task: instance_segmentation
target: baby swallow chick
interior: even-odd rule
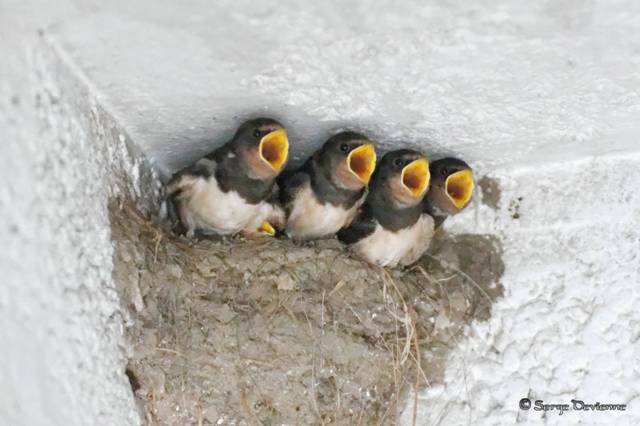
[[[431,217],[433,221],[433,231],[427,234],[414,245],[412,249],[405,257],[403,264],[408,265],[418,260],[426,251],[429,247],[435,230],[443,223],[448,216],[461,212],[470,202],[475,185],[471,168],[464,161],[454,158],[444,158],[430,163],[430,172],[431,178],[428,191],[422,202],[422,208],[423,216]]]
[[[272,225],[284,225],[284,212],[276,205],[277,197],[276,178],[287,164],[289,144],[287,134],[283,126],[275,120],[267,118],[256,118],[241,125],[231,140],[195,163],[176,173],[165,186],[169,207],[173,207],[184,231],[190,237],[197,231],[226,235],[242,232],[247,236],[256,236],[264,233],[273,235],[275,231]]]
[[[280,179],[280,199],[287,217],[285,231],[288,236],[296,240],[307,240],[331,236],[351,222],[366,196],[366,189],[376,164],[376,155],[373,143],[364,136],[353,132],[343,132],[330,137],[321,148],[311,156],[301,168]]]
[[[430,176],[428,159],[422,154],[413,150],[403,149],[390,152],[384,155],[372,178],[368,195],[365,202],[351,225],[339,231],[338,238],[351,247],[353,251],[370,263],[382,266],[394,266],[399,263],[406,265],[414,261],[416,248],[426,239],[430,240],[434,231],[434,222],[431,216],[423,213],[422,202],[429,186]]]
[[[460,159],[450,157],[434,161],[430,165],[431,180],[429,189],[423,201],[423,211],[431,215],[434,219],[436,228],[440,226],[448,216],[457,214],[466,208],[471,199],[475,185],[472,170],[468,164]]]

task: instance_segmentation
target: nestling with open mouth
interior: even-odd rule
[[[433,233],[433,220],[430,216],[422,214],[422,201],[428,189],[430,177],[428,159],[422,154],[414,150],[403,149],[390,152],[384,155],[372,178],[367,199],[351,225],[339,231],[338,238],[343,242],[351,246],[352,250],[369,262],[382,266],[394,266],[399,263],[408,264],[407,256],[416,244]]]
[[[435,231],[444,222],[447,217],[458,213],[465,209],[471,200],[475,185],[472,171],[468,164],[461,160],[449,157],[437,160],[430,164],[430,181],[429,188],[422,202],[422,215],[427,222],[429,217],[433,220],[433,231],[425,233],[423,238],[419,239],[413,246],[411,250],[405,257],[403,264],[408,265],[418,260],[428,249]]]
[[[367,186],[376,166],[376,155],[373,143],[365,136],[352,132],[343,132],[330,137],[321,148],[311,156],[301,168],[280,178],[280,200],[287,217],[285,231],[288,236],[296,240],[308,240],[331,236],[352,221],[358,209],[365,200]]]
[[[472,170],[466,162],[456,158],[450,157],[434,161],[430,165],[431,180],[429,189],[423,201],[423,211],[429,214],[434,218],[436,228],[440,226],[448,216],[457,214],[466,208],[471,200],[475,184]]]
[[[166,185],[166,193],[169,210],[174,212],[180,223],[179,230],[190,236],[196,231],[226,235],[242,232],[245,236],[252,237],[265,234],[274,235],[275,227],[284,225],[284,212],[277,204],[277,191],[276,178],[285,167],[288,159],[289,143],[286,131],[282,125],[273,119],[265,118],[257,118],[242,124],[230,141],[198,161],[175,174]]]

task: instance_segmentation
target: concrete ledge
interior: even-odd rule
[[[636,41],[638,5],[631,2],[611,4],[564,2],[558,5],[501,1],[479,6],[464,4],[437,5],[411,0],[398,4],[355,2],[299,6],[294,0],[277,2],[194,3],[180,11],[173,4],[108,5],[96,12],[68,20],[52,30],[65,53],[89,78],[164,177],[224,141],[248,115],[267,114],[283,120],[291,129],[293,157],[304,158],[334,130],[347,126],[372,134],[385,150],[403,144],[427,150],[431,154],[454,153],[490,170],[577,159],[606,153],[634,151],[636,142],[640,76],[626,71],[637,67]]]
[[[140,425],[130,386],[124,373],[126,362],[126,347],[123,337],[123,315],[112,276],[113,254],[107,205],[109,200],[125,197],[136,198],[144,209],[156,205],[158,182],[146,159],[100,101],[94,89],[81,72],[71,64],[55,44],[45,34],[33,51],[31,73],[24,78],[33,78],[33,98],[23,97],[20,102],[34,105],[37,124],[13,111],[18,126],[26,135],[18,152],[12,159],[23,180],[8,176],[8,184],[0,193],[0,200],[5,220],[12,224],[3,255],[3,287],[0,299],[0,321],[3,331],[0,336],[3,391],[0,402],[2,423],[19,425],[61,424],[68,425]],[[34,134],[26,132],[34,126]]]
[[[101,157],[95,159],[95,164],[100,170],[110,197],[117,197],[135,199],[143,211],[155,211],[158,205],[160,184],[157,173],[152,167],[146,155],[140,147],[139,143],[133,141],[128,131],[113,114],[113,106],[109,104],[96,86],[59,45],[56,38],[47,33],[41,33],[41,42],[36,51],[35,61],[37,78],[41,82],[42,96],[48,97],[54,111],[63,96],[66,109],[65,114],[73,115],[73,119],[82,128]],[[49,111],[45,111],[40,117],[46,120]]]
[[[639,219],[637,133],[638,94],[637,3],[575,3],[433,6],[409,1],[402,9],[387,5],[310,6],[304,11],[285,0],[283,10],[241,2],[231,12],[222,5],[207,5],[199,13],[176,15],[174,5],[107,5],[105,11],[74,18],[48,32],[36,52],[38,108],[42,126],[15,160],[23,174],[0,193],[0,202],[11,226],[7,264],[8,278],[0,302],[6,333],[0,335],[2,382],[15,392],[2,393],[3,418],[10,424],[139,424],[129,386],[123,374],[125,354],[121,330],[124,320],[112,280],[112,252],[106,207],[110,197],[134,196],[145,210],[157,204],[157,180],[152,169],[164,176],[224,139],[247,114],[267,114],[286,119],[299,143],[296,155],[303,158],[333,129],[349,124],[369,131],[391,148],[400,142],[441,152],[464,154],[483,176],[490,175],[501,196],[488,208],[484,189],[468,212],[447,224],[449,231],[498,234],[504,243],[505,297],[495,305],[489,323],[472,325],[449,361],[443,384],[426,392],[418,421],[446,423],[540,421],[540,413],[519,411],[517,401],[526,395],[559,404],[576,396],[629,405],[628,411],[605,420],[634,425],[640,421],[640,375],[635,369],[637,330],[640,319]],[[568,413],[570,421],[600,421],[604,418]],[[280,32],[266,27],[272,22],[292,27]],[[242,31],[238,38],[228,37],[229,26]]]

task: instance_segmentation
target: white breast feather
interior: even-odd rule
[[[292,209],[287,222],[286,229],[288,235],[293,238],[309,239],[318,238],[329,236],[334,234],[352,221],[358,208],[364,200],[364,196],[349,209],[338,206],[334,206],[328,203],[322,204],[318,202],[308,182],[297,193]]]
[[[234,191],[223,192],[219,187],[214,176],[207,179],[200,177],[184,176],[180,184],[184,189],[180,197],[181,207],[181,217],[187,228],[191,230],[198,229],[208,232],[213,232],[224,235],[237,233],[245,229],[255,230],[265,220],[273,210],[270,205],[264,202],[257,204],[250,204]]]
[[[400,263],[404,265],[408,265],[416,261],[427,249],[433,236],[434,230],[434,222],[432,217],[428,215],[422,215],[414,225],[395,232],[384,229],[380,224],[376,224],[375,232],[354,244],[353,249],[361,256],[371,263],[377,264],[381,266],[386,266],[393,267]]]

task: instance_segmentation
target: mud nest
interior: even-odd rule
[[[227,424],[396,424],[411,390],[441,381],[447,355],[469,321],[488,319],[492,302],[503,293],[498,281],[503,270],[498,242],[491,237],[474,235],[437,236],[428,255],[412,268],[389,270],[371,266],[351,256],[335,239],[297,245],[287,240],[267,239],[249,242],[241,239],[188,241],[165,232],[127,203],[110,207],[115,254],[115,277],[128,318],[126,331],[132,347],[127,372],[142,413],[148,424],[186,425]],[[410,397],[408,409],[418,401]]]

